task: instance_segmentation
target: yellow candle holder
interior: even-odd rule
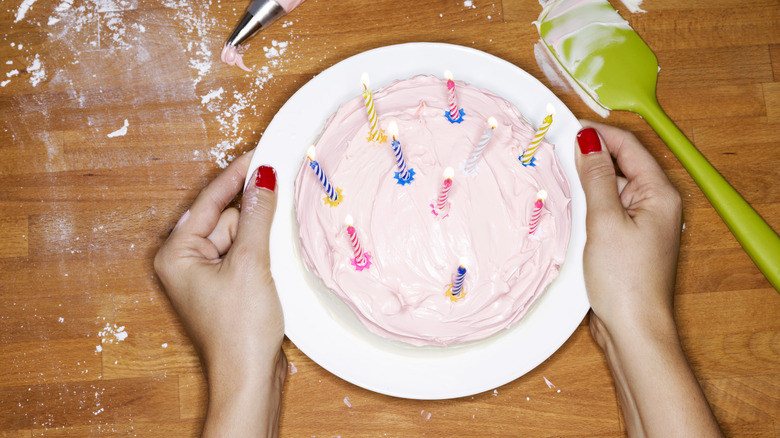
[[[335,190],[336,191],[338,195],[337,200],[332,200],[327,194],[323,197],[323,201],[328,205],[331,207],[335,207],[337,206],[342,202],[343,198],[342,191],[340,188],[336,187]]]
[[[448,298],[449,297],[452,302],[456,302],[460,299],[464,297],[465,297],[466,293],[465,291],[465,287],[461,287],[461,293],[456,296],[453,295],[452,290],[454,286],[455,285],[452,284],[448,285],[445,294]]]

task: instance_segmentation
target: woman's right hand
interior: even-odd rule
[[[576,156],[577,167],[587,199],[587,240],[584,256],[584,270],[588,296],[597,321],[603,324],[607,330],[647,330],[660,325],[672,324],[672,302],[681,230],[681,198],[656,161],[632,133],[614,127],[590,121],[582,121],[585,128],[578,133],[577,138],[580,149]],[[626,177],[617,177],[613,157],[622,172]]]
[[[591,305],[590,326],[594,338],[604,352],[614,381],[629,436],[686,437],[717,437],[722,436],[711,410],[682,350],[673,316],[672,305],[681,229],[681,198],[656,161],[630,132],[596,122],[582,121],[585,128],[577,134],[576,164],[587,202],[587,240],[584,252],[584,271],[586,288]],[[624,176],[617,176],[613,157]]]

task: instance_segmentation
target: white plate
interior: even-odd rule
[[[581,127],[576,118],[554,94],[529,74],[502,59],[470,48],[438,43],[411,43],[374,49],[351,57],[326,70],[307,83],[288,100],[271,122],[258,145],[250,169],[266,164],[277,168],[279,200],[271,235],[272,272],[279,292],[284,312],[286,334],[297,347],[314,361],[332,373],[358,386],[387,395],[417,399],[442,399],[466,396],[493,389],[524,375],[554,353],[573,333],[589,308],[583,280],[582,256],[585,239],[585,201],[576,171],[573,151],[575,135]],[[441,75],[444,70],[451,70],[457,79],[494,92],[513,103],[535,125],[541,124],[548,101],[558,109],[553,127],[545,137],[553,144],[571,185],[573,226],[567,255],[558,277],[522,321],[510,329],[481,341],[448,347],[416,347],[385,339],[368,332],[346,306],[305,269],[298,255],[299,246],[293,200],[294,180],[309,145],[317,139],[328,117],[344,102],[359,95],[362,90],[360,79],[362,72],[370,73],[372,89],[381,88],[396,79],[410,78],[418,74]]]

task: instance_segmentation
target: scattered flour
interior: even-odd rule
[[[6,76],[10,78],[10,77],[17,76],[19,74],[19,70],[14,69],[7,73]]]
[[[60,13],[64,12],[68,10],[72,7],[73,3],[73,0],[62,0],[62,1],[55,9],[55,11]]]
[[[290,42],[277,42],[276,40],[272,40],[272,44],[270,48],[268,47],[263,47],[265,54],[266,58],[274,58],[279,56],[283,54],[286,50]]]
[[[1,82],[0,83],[0,87],[5,87],[9,82],[10,84],[10,80],[6,80]]]
[[[183,23],[186,29],[188,43],[185,51],[190,55],[189,64],[190,68],[196,70],[198,75],[193,81],[193,85],[197,85],[211,69],[213,56],[212,50],[216,47],[221,47],[219,40],[216,36],[221,34],[213,29],[217,26],[217,19],[208,7],[198,7],[199,3],[186,0],[162,0],[163,7],[169,8],[175,14],[177,21]]]
[[[207,104],[211,101],[215,99],[220,99],[222,98],[222,94],[225,90],[221,87],[217,89],[211,91],[207,94],[202,96],[201,103],[203,105]]]
[[[26,72],[30,73],[30,82],[34,88],[37,85],[46,78],[46,73],[44,68],[40,60],[40,55],[37,53],[30,63],[29,59],[28,61],[29,65]]]
[[[28,11],[37,0],[23,0],[22,4],[18,8],[14,22],[18,22],[24,19],[26,14]]]
[[[346,406],[351,408],[352,406],[351,402],[350,401],[349,396],[345,396],[344,400],[343,401]]]
[[[124,124],[122,127],[115,131],[108,134],[107,133],[107,137],[111,138],[121,136],[123,136],[127,134],[127,129],[129,125],[129,121],[126,119],[124,120]]]
[[[545,377],[543,375],[543,378],[546,384],[550,389],[555,388],[555,385],[551,382]]]
[[[289,375],[293,375],[293,374],[297,373],[298,370],[294,363],[290,362],[288,364],[288,371]]]
[[[645,10],[641,9],[640,5],[642,4],[643,0],[621,0],[622,2],[629,11],[633,13],[642,13],[646,12]]]
[[[64,319],[63,317],[59,317],[58,320],[58,322],[63,323],[64,323]]]
[[[166,343],[164,343],[162,344],[161,345],[162,348],[167,348],[168,346],[168,344]]]
[[[117,342],[124,341],[128,335],[126,331],[124,326],[119,326],[119,328],[116,324],[110,325],[112,324],[107,323],[105,327],[100,331],[98,332],[98,336],[101,340],[103,344],[108,343],[113,344],[115,339]],[[100,350],[100,352],[103,348],[99,346]]]

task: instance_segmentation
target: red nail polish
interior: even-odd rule
[[[577,135],[577,139],[580,150],[582,154],[589,154],[602,151],[601,143],[600,139],[596,130],[592,128],[586,128],[579,131]]]
[[[274,168],[269,166],[260,166],[257,171],[257,174],[255,182],[256,187],[268,190],[274,193],[276,186],[276,173]]]

